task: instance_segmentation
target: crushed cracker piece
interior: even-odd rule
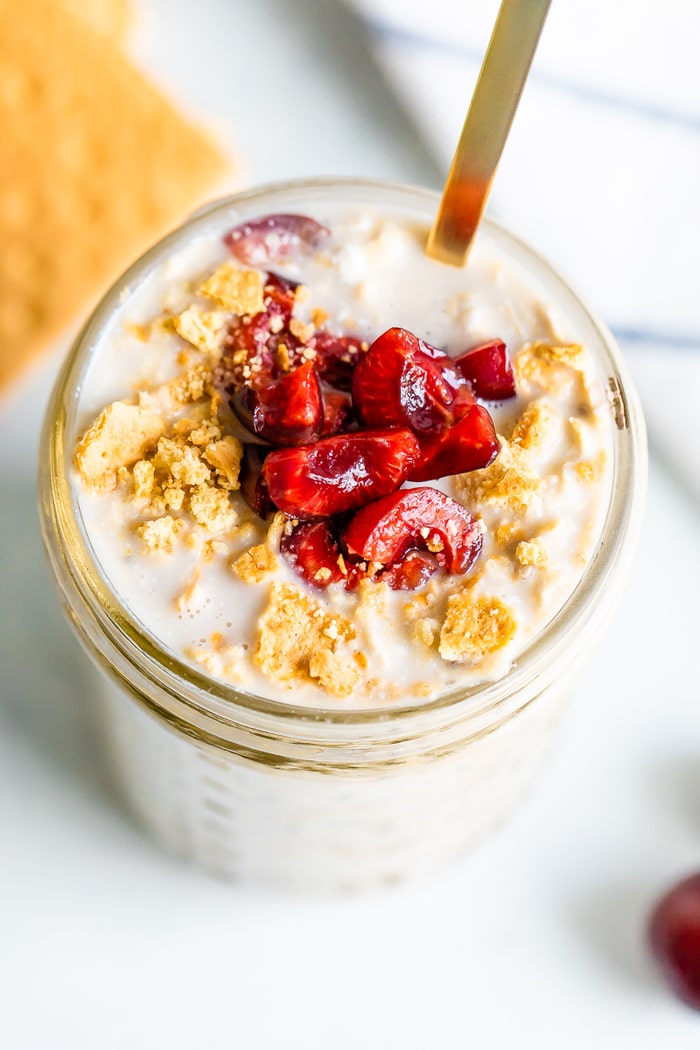
[[[558,345],[545,342],[527,343],[515,357],[513,362],[517,386],[526,388],[531,382],[555,396],[561,396],[574,379],[581,383],[581,375],[585,367],[585,351],[581,345]]]
[[[516,546],[515,556],[522,566],[528,566],[543,567],[547,562],[547,552],[541,540],[536,537],[528,541],[522,541]]]
[[[410,636],[416,642],[423,645],[427,648],[431,648],[437,636],[440,626],[437,620],[430,618],[421,618],[412,622],[410,630]]]
[[[315,334],[315,328],[313,324],[307,324],[297,318],[291,318],[289,325],[290,332],[303,344],[307,344]]]
[[[156,488],[155,473],[152,461],[148,460],[139,460],[134,464],[132,473],[134,490],[134,498],[138,500],[150,500],[154,494]]]
[[[600,475],[600,471],[597,465],[590,461],[580,461],[575,466],[576,474],[587,484],[592,484],[596,482]]]
[[[517,524],[509,521],[510,522],[504,522],[498,526],[493,534],[495,542],[498,546],[508,547],[516,540],[520,540],[523,535],[523,529],[521,524]]]
[[[172,318],[172,323],[176,332],[190,344],[196,348],[217,358],[220,353],[223,335],[228,318],[224,311],[203,311],[194,306],[190,306],[181,313]]]
[[[562,418],[558,412],[543,400],[534,400],[528,405],[515,425],[511,438],[511,442],[527,450],[541,448],[556,437],[562,422]]]
[[[200,401],[208,391],[211,384],[211,370],[199,364],[184,372],[167,385],[165,395],[170,397],[175,404],[185,404]]]
[[[237,315],[254,315],[264,311],[264,284],[263,275],[257,270],[242,270],[234,261],[227,261],[220,266],[208,279],[199,286],[198,293],[216,302],[225,309]]]
[[[355,637],[354,628],[346,619],[326,613],[320,604],[297,587],[286,584],[273,584],[268,604],[259,621],[258,642],[254,659],[263,672],[282,681],[316,681],[321,687],[343,696],[354,689],[358,679],[357,664],[350,662],[342,651],[343,643]],[[340,659],[334,661],[319,655],[324,649]],[[314,661],[315,676],[311,671],[312,657]]]
[[[149,552],[171,554],[177,537],[184,527],[184,522],[180,519],[174,518],[169,515],[142,523],[135,531]]]
[[[468,590],[464,590],[448,598],[446,616],[440,633],[439,650],[441,656],[446,660],[475,663],[502,648],[512,639],[516,630],[516,621],[513,614],[503,602],[494,597],[476,597]]]
[[[189,509],[196,522],[210,532],[218,534],[226,531],[234,526],[237,520],[237,515],[231,504],[228,492],[207,484],[200,484],[193,488],[189,496]]]
[[[244,582],[252,584],[261,582],[267,575],[275,570],[278,564],[276,555],[266,542],[249,548],[233,562],[231,568]]]
[[[502,439],[501,449],[497,457],[488,467],[456,476],[455,483],[459,495],[465,502],[486,503],[508,508],[517,513],[525,513],[533,500],[541,491],[542,483],[527,452],[518,445],[510,443]]]
[[[157,449],[152,461],[157,473],[167,475],[171,481],[181,485],[192,486],[200,485],[208,481],[211,475],[209,467],[202,460],[199,450],[191,446],[180,443],[170,438],[162,437],[158,442]]]
[[[309,675],[327,692],[340,697],[347,696],[353,692],[359,683],[361,675],[357,662],[349,655],[336,653],[326,648],[313,653],[309,661]]]
[[[141,407],[116,401],[103,410],[84,434],[76,446],[75,461],[81,476],[88,485],[98,488],[107,489],[115,487],[117,468],[129,467],[141,459],[153,447],[164,432],[165,425],[161,417]]]
[[[288,348],[285,343],[280,343],[277,347],[275,356],[278,364],[281,370],[286,373],[290,371],[292,366],[292,360]]]
[[[221,439],[206,446],[202,457],[216,470],[220,484],[230,490],[236,490],[240,487],[239,474],[243,450],[242,443],[229,434]]]
[[[175,608],[179,615],[193,614],[197,612],[200,604],[197,600],[197,595],[201,574],[200,570],[196,568],[193,573],[191,579],[183,590],[175,599]]]

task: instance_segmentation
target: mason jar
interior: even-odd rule
[[[93,700],[113,771],[129,806],[152,835],[170,850],[225,878],[306,888],[351,889],[422,875],[465,851],[503,821],[520,802],[547,749],[578,664],[606,622],[628,571],[641,518],[646,476],[646,445],[641,411],[614,339],[543,259],[504,229],[485,219],[479,234],[528,274],[555,304],[596,359],[607,382],[606,410],[611,419],[611,495],[596,548],[569,600],[499,680],[453,691],[427,701],[410,700],[381,707],[303,707],[254,695],[215,679],[165,647],[131,615],[101,570],[83,523],[71,475],[81,383],[111,316],[148,274],[193,237],[267,213],[312,211],[326,203],[385,206],[430,226],[439,200],[432,191],[359,180],[314,180],[263,187],[214,202],[150,250],[120,278],[102,300],[73,345],[55,387],[43,429],[39,480],[42,535],[64,610],[82,644],[102,673]]]

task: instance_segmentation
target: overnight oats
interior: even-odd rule
[[[423,249],[436,204],[433,194],[378,184],[317,182],[268,188],[219,202],[158,245],[114,286],[79,338],[58,385],[47,425],[42,478],[45,541],[72,623],[107,674],[99,697],[113,763],[133,808],[162,841],[221,875],[306,886],[356,886],[418,874],[462,850],[509,813],[542,755],[576,664],[605,617],[626,568],[638,524],[644,479],[643,431],[638,409],[609,338],[546,265],[504,231],[486,223],[463,270],[429,259]]]

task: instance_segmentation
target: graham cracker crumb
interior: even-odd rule
[[[425,616],[426,612],[435,604],[438,599],[436,593],[432,591],[427,590],[417,596],[412,600],[403,605],[403,611],[406,618],[409,622],[414,621]]]
[[[175,607],[177,612],[181,615],[196,613],[199,609],[201,603],[197,601],[197,594],[201,573],[199,569],[195,569],[189,582],[175,600]]]
[[[211,370],[202,365],[196,365],[192,368],[187,370],[167,385],[165,393],[170,396],[175,404],[185,404],[200,401],[209,390],[211,382]]]
[[[355,660],[349,655],[336,653],[329,649],[321,649],[312,655],[309,662],[309,675],[327,692],[341,697],[350,695],[360,682],[361,672]]]
[[[197,449],[190,445],[181,444],[171,438],[163,437],[159,440],[156,453],[152,460],[155,471],[161,474],[168,475],[171,480],[181,485],[193,486],[202,484],[210,479],[211,474],[207,465],[203,462]]]
[[[524,346],[514,359],[514,370],[518,386],[525,386],[532,383],[556,396],[562,394],[572,381],[572,372],[581,373],[585,366],[585,351],[581,345],[560,345],[544,342],[536,342]]]
[[[529,404],[514,427],[511,437],[511,442],[527,450],[541,448],[549,441],[555,438],[562,421],[561,415],[543,400],[535,400]]]
[[[387,584],[370,578],[363,578],[360,581],[357,591],[359,597],[358,608],[358,612],[365,610],[371,610],[377,613],[381,614],[385,613],[390,594],[390,590]],[[368,571],[371,567],[367,566]]]
[[[540,539],[534,538],[530,541],[521,541],[517,546],[515,552],[516,559],[524,566],[530,566],[543,567],[547,562],[547,553],[545,548]]]
[[[298,318],[292,318],[289,323],[289,331],[303,344],[307,344],[315,333],[315,328],[313,324],[306,324]]]
[[[523,528],[521,524],[517,524],[513,522],[505,522],[498,526],[493,534],[495,542],[498,546],[509,547],[515,540],[519,540],[523,538]]]
[[[75,461],[81,476],[88,485],[104,489],[114,488],[117,482],[116,472],[119,467],[130,467],[144,456],[156,443],[165,430],[165,425],[161,417],[143,408],[117,401],[106,407],[88,429],[78,443],[75,454]]]
[[[198,293],[216,302],[225,309],[237,315],[254,315],[264,311],[264,282],[262,273],[257,270],[243,270],[233,261],[227,261],[220,266],[208,279],[199,286]]]
[[[518,445],[502,440],[501,450],[492,464],[486,468],[459,475],[455,479],[456,488],[464,502],[485,503],[508,508],[517,513],[524,513],[542,488],[542,483],[534,469],[528,453]]]
[[[575,466],[576,474],[587,484],[594,484],[598,479],[600,475],[600,470],[597,464],[590,461],[580,461]]]
[[[321,604],[296,587],[286,584],[274,584],[271,589],[269,602],[259,622],[258,641],[254,659],[263,672],[282,681],[316,682],[322,687],[343,696],[355,688],[359,674],[356,663],[348,660],[343,652],[343,643],[355,637],[355,631],[351,624],[343,618],[326,613]],[[324,650],[339,658],[336,662],[320,655]],[[311,669],[313,659],[315,675]]]
[[[152,461],[146,460],[140,460],[134,464],[132,475],[133,476],[134,496],[137,500],[144,500],[148,501],[153,497],[156,486],[155,477],[155,472]]]
[[[261,582],[266,576],[277,568],[277,557],[266,542],[249,548],[233,562],[231,568],[244,582],[252,584]]]
[[[411,624],[410,635],[412,639],[428,648],[432,647],[437,636],[440,626],[437,620],[430,618],[417,619]]]
[[[475,597],[466,589],[448,598],[447,613],[440,634],[439,653],[446,660],[477,663],[490,654],[504,647],[514,636],[516,629],[516,620],[507,606],[496,597]]]
[[[184,522],[169,515],[146,522],[137,527],[136,532],[149,552],[156,552],[171,554],[177,537],[184,527]]]
[[[213,533],[219,534],[230,529],[236,524],[237,516],[233,508],[227,491],[205,484],[200,484],[193,488],[189,496],[189,509],[196,523]]]
[[[201,419],[193,418],[184,418],[177,421],[172,428],[173,435],[182,438],[194,446],[201,448],[218,440],[221,436],[221,431],[217,422],[210,418]],[[198,408],[203,410],[204,406],[194,406],[193,415],[199,415]]]
[[[276,353],[276,360],[281,370],[286,373],[290,371],[292,366],[292,360],[288,348],[285,343],[281,343],[277,346]]]
[[[202,311],[192,305],[181,313],[172,318],[172,323],[176,332],[190,344],[198,349],[211,355],[216,359],[220,355],[222,340],[228,318],[224,311]]]
[[[315,328],[320,328],[324,326],[329,319],[329,314],[324,309],[316,307],[310,311],[311,321]]]
[[[240,487],[239,474],[243,450],[242,444],[230,434],[206,446],[202,456],[216,471],[219,485],[232,491],[236,490]]]

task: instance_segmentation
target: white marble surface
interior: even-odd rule
[[[0,872],[0,1046],[13,1050],[145,1050],[149,1048],[401,1048],[456,1047],[588,1050],[695,1050],[700,1044],[700,1018],[675,1002],[658,980],[644,944],[645,915],[660,890],[677,876],[700,867],[700,710],[697,582],[700,577],[700,513],[654,457],[644,533],[632,580],[609,633],[589,661],[561,735],[561,748],[518,817],[476,853],[428,882],[355,898],[300,898],[221,886],[161,854],[135,828],[112,797],[86,722],[91,674],[59,612],[42,561],[34,510],[36,436],[56,357],[10,392],[0,406]],[[148,0],[140,48],[145,62],[183,97],[217,115],[246,161],[251,182],[314,173],[370,174],[438,184],[436,173],[367,57],[355,22],[333,2]]]

